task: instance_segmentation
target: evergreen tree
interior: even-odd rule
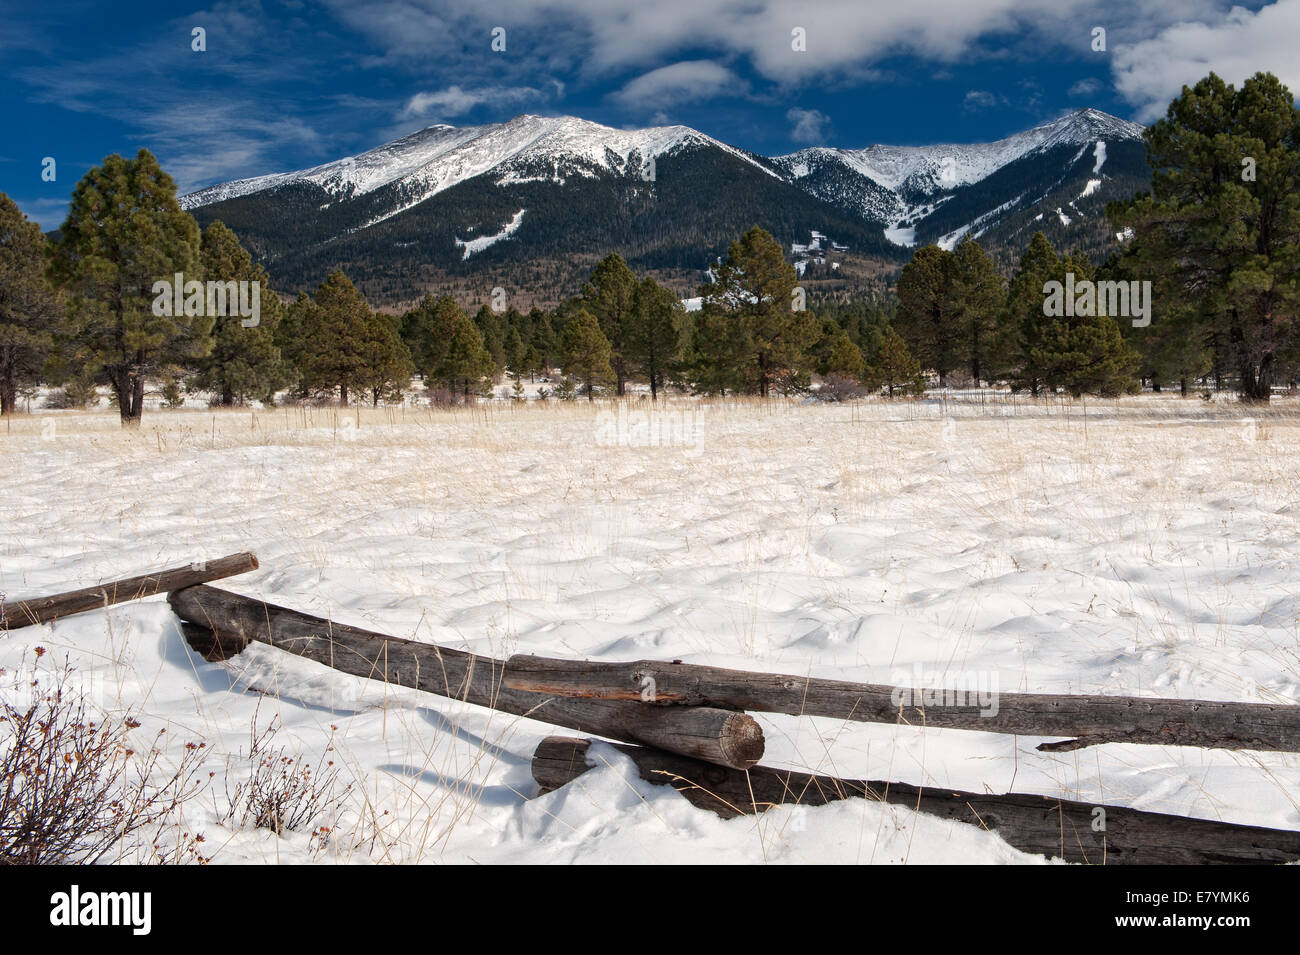
[[[637,282],[634,275],[622,257],[616,253],[610,253],[596,265],[588,282],[584,284],[581,297],[583,304],[596,318],[602,332],[611,345],[611,364],[614,370],[617,395],[624,396],[628,370],[628,358],[625,352],[625,337],[628,325],[632,320]]]
[[[865,369],[864,359],[861,351],[846,333],[841,331],[833,342],[827,364],[827,374],[848,378],[861,379]]]
[[[123,426],[138,426],[142,417],[145,377],[165,365],[190,363],[210,350],[212,319],[203,307],[191,308],[188,301],[179,315],[169,300],[155,315],[155,282],[172,282],[179,272],[186,282],[199,280],[200,233],[196,222],[177,204],[175,183],[147,150],[141,149],[133,161],[114,154],[89,171],[75,187],[67,219],[62,226],[51,269],[52,276],[69,291],[75,324],[74,341],[91,368],[111,384]]]
[[[1063,389],[1076,398],[1088,392],[1112,397],[1131,389],[1134,384],[1133,376],[1139,357],[1125,342],[1114,317],[1096,314],[1097,308],[1083,309],[1095,314],[1079,315],[1077,307],[1073,316],[1048,317],[1037,342],[1028,352],[1029,366],[1050,390]],[[1053,279],[1065,285],[1068,274],[1073,274],[1073,286],[1093,280],[1092,267],[1084,254],[1075,253],[1060,262]]]
[[[744,332],[729,314],[709,306],[696,313],[691,324],[688,348],[684,363],[683,377],[693,391],[700,394],[724,396],[743,392],[749,388],[747,373],[750,369],[751,348]]]
[[[360,390],[369,384],[367,370],[371,312],[366,300],[341,270],[335,270],[315,292],[313,308],[303,310],[300,316],[302,339],[297,359],[303,387],[308,392],[338,392],[341,403],[347,405],[350,391]]]
[[[815,318],[806,311],[794,311],[792,294],[797,281],[796,269],[785,261],[781,247],[769,233],[755,226],[730,246],[726,260],[718,266],[715,283],[700,288],[705,313],[724,315],[737,345],[748,350],[750,370],[760,395],[767,398],[774,382],[783,377],[796,378],[807,373],[811,365],[807,350],[816,340],[818,328]]]
[[[441,365],[451,338],[452,331],[459,318],[469,319],[453,298],[447,294],[436,298],[429,293],[415,307],[403,315],[401,322],[401,336],[409,351],[416,373],[426,379],[435,378],[435,370]]]
[[[1268,401],[1273,382],[1291,369],[1300,309],[1300,116],[1290,91],[1272,74],[1256,73],[1237,89],[1212,73],[1174,99],[1163,118],[1144,131],[1153,176],[1151,193],[1107,209],[1115,224],[1133,229],[1134,269],[1163,289],[1173,288],[1177,300],[1195,301],[1209,336],[1227,345],[1241,397],[1250,401]],[[1163,321],[1168,302],[1163,300],[1153,321]]]
[[[525,348],[522,337],[519,332],[517,327],[511,327],[506,336],[504,348],[506,365],[517,377],[522,373],[524,361]]]
[[[365,361],[361,384],[370,391],[373,406],[377,407],[380,400],[399,400],[403,392],[410,382],[414,369],[409,350],[402,340],[400,332],[401,322],[399,318],[382,313],[372,312],[366,324],[363,348]]]
[[[952,261],[952,280],[950,294],[954,326],[966,340],[964,348],[972,380],[978,386],[981,379],[988,379],[1005,372],[1009,356],[1002,352],[997,334],[1000,317],[1006,301],[1006,284],[996,264],[977,242],[967,237],[956,247]]]
[[[891,326],[886,329],[882,338],[880,351],[868,365],[864,374],[865,383],[874,389],[885,388],[890,398],[895,397],[896,392],[903,395],[918,395],[924,392],[925,385],[920,362],[911,353],[901,335]]]
[[[28,220],[8,196],[0,192],[0,415],[12,414],[16,409],[19,386],[37,382],[44,362],[54,343],[54,334],[62,318],[61,302],[45,277],[47,243],[38,225]]]
[[[460,391],[467,401],[473,395],[485,393],[489,390],[496,367],[477,324],[457,308],[447,342],[447,346],[438,364],[431,373],[432,379],[444,382],[454,391]]]
[[[220,405],[230,406],[250,398],[271,399],[278,388],[286,385],[286,372],[274,339],[282,310],[279,299],[271,289],[268,275],[262,267],[253,263],[250,254],[241,246],[236,235],[220,221],[213,221],[202,234],[200,254],[201,269],[207,281],[258,283],[260,299],[258,325],[245,327],[244,319],[230,303],[239,301],[238,292],[233,296],[227,292],[225,315],[214,315],[212,352],[199,361],[191,385],[194,389],[214,392]]]
[[[911,352],[924,367],[932,369],[938,374],[941,387],[947,383],[947,375],[968,360],[969,338],[960,327],[953,292],[955,256],[935,245],[927,245],[917,250],[912,259],[903,269],[897,285],[898,309],[895,327]]]
[[[1037,365],[1033,356],[1042,346],[1044,339],[1056,321],[1046,315],[1044,309],[1045,294],[1044,285],[1058,276],[1060,264],[1056,253],[1042,232],[1036,232],[1020,261],[1009,286],[1004,314],[1004,337],[1010,344],[1009,350],[1013,353],[1013,384],[1017,387],[1026,387],[1034,397],[1040,394],[1045,370]]]
[[[635,286],[629,318],[624,327],[624,349],[626,361],[646,376],[650,385],[652,400],[656,400],[674,363],[681,354],[685,310],[681,302],[671,290],[660,286],[652,277],[647,277]]]
[[[565,328],[563,340],[564,375],[574,377],[585,385],[589,401],[594,399],[595,386],[611,382],[614,378],[614,372],[610,364],[611,347],[594,315],[582,308],[572,319]]]
[[[556,357],[558,353],[558,339],[554,329],[553,318],[550,313],[543,313],[534,326],[531,344],[537,351],[540,360],[539,369],[545,371],[554,366]]]
[[[535,382],[537,375],[544,367],[540,352],[535,346],[530,344],[525,350],[523,360],[523,368],[529,377],[530,382]]]
[[[493,367],[492,376],[499,375],[504,369],[506,364],[505,347],[505,333],[500,316],[488,305],[484,304],[474,316],[474,322],[491,357]]]

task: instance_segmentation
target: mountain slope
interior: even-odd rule
[[[505,123],[471,127],[433,126],[373,150],[313,168],[216,185],[183,197],[182,202],[202,223],[225,220],[285,289],[310,288],[341,265],[379,301],[411,298],[430,288],[487,289],[497,284],[528,290],[549,301],[573,292],[595,259],[613,248],[640,269],[659,270],[688,286],[749,225],[760,224],[790,248],[814,231],[830,237],[839,253],[889,269],[910,258],[909,246],[934,240],[949,247],[969,233],[1006,259],[1034,228],[1045,228],[1057,243],[1101,249],[1108,240],[1101,215],[1105,202],[1140,189],[1146,180],[1140,127],[1094,110],[1084,110],[993,143],[918,147],[873,146],[858,150],[813,148],[768,160],[681,125],[622,131],[573,117],[520,116]]]

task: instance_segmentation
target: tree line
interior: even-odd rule
[[[1144,383],[1156,390],[1177,386],[1184,395],[1198,380],[1235,388],[1242,400],[1267,402],[1275,385],[1296,386],[1300,371],[1300,115],[1289,90],[1272,74],[1258,73],[1237,88],[1212,73],[1173,100],[1164,117],[1145,130],[1147,160],[1153,172],[1151,191],[1108,206],[1107,216],[1123,247],[1096,267],[1078,249],[1060,257],[1042,233],[1034,234],[1007,283],[975,241],[965,240],[950,252],[932,245],[918,250],[899,278],[897,327],[920,361],[944,382],[959,368],[974,381],[1005,382],[1036,395],[1046,392],[1117,394],[1135,391]],[[1149,315],[1098,313],[1100,298],[1067,302],[1064,317],[1050,309],[1053,283],[1092,296],[1103,284],[1126,293],[1150,290]]]
[[[1294,383],[1300,372],[1300,112],[1278,78],[1261,72],[1236,88],[1213,74],[1183,92],[1145,134],[1152,189],[1106,210],[1124,245],[1099,266],[1080,250],[1059,253],[1041,233],[1034,234],[1008,277],[969,236],[954,247],[922,246],[902,270],[892,301],[808,301],[778,241],[756,225],[733,242],[698,291],[699,309],[688,310],[675,293],[611,253],[596,264],[579,293],[551,310],[483,306],[471,317],[452,297],[428,295],[400,316],[375,311],[341,269],[290,302],[272,292],[270,277],[221,221],[202,229],[177,203],[175,184],[146,149],[132,159],[111,155],[77,182],[63,227],[48,238],[0,193],[0,414],[13,413],[21,393],[39,382],[62,385],[66,401],[79,405],[106,384],[125,424],[139,424],[148,382],[159,383],[166,403],[180,404],[185,389],[209,393],[217,405],[273,400],[282,392],[298,399],[392,401],[418,376],[438,401],[468,401],[511,374],[519,398],[523,379],[549,379],[540,396],[625,395],[631,382],[645,383],[655,400],[667,388],[712,395],[811,393],[828,398],[919,393],[932,372],[944,386],[957,380],[1006,384],[1029,392],[1115,395],[1212,379],[1217,386],[1233,383],[1244,400],[1267,401],[1275,383]],[[248,282],[263,290],[259,320],[199,307],[156,309],[157,281],[175,276],[191,281]],[[1143,321],[1103,307],[1095,288],[1152,289]]]

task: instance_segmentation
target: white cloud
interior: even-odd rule
[[[985,90],[968,90],[963,100],[963,109],[969,112],[974,112],[994,108],[1005,105],[1006,101],[1003,96]]]
[[[824,142],[826,138],[825,128],[829,123],[829,117],[818,110],[812,109],[792,108],[787,111],[785,118],[795,124],[790,134],[793,141],[816,144]]]
[[[1093,96],[1101,89],[1102,85],[1101,81],[1092,77],[1088,77],[1079,80],[1070,87],[1067,94],[1072,97],[1087,96]]]
[[[744,92],[745,85],[731,70],[711,60],[696,60],[675,63],[638,76],[613,95],[614,99],[629,107],[654,108],[661,112],[667,107],[679,103],[709,99],[720,94]]]
[[[1212,71],[1235,85],[1259,71],[1273,72],[1295,93],[1300,92],[1300,63],[1295,54],[1296,37],[1300,35],[1300,0],[1279,0],[1255,12],[1238,7],[1219,17],[1169,26],[1150,39],[1115,47],[1113,67],[1117,92],[1138,108],[1137,121],[1149,122],[1163,115],[1169,101],[1179,94],[1183,85],[1191,85]]]
[[[468,90],[458,85],[452,85],[443,90],[417,93],[408,100],[401,113],[402,117],[424,117],[430,114],[439,117],[454,117],[462,115],[481,105],[500,106],[532,100],[545,98],[544,92],[530,87],[496,87]]]

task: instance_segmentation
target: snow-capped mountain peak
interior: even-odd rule
[[[771,173],[769,169],[748,154],[686,126],[666,126],[622,131],[573,116],[547,117],[523,113],[504,123],[465,127],[434,125],[372,150],[304,170],[244,179],[209,187],[182,197],[181,206],[190,209],[298,182],[312,183],[341,198],[362,195],[401,180],[417,202],[477,175],[499,168],[505,181],[516,181],[548,163],[558,181],[566,174],[591,175],[601,169],[626,173],[634,152],[642,163],[684,147],[708,145],[727,151]]]

